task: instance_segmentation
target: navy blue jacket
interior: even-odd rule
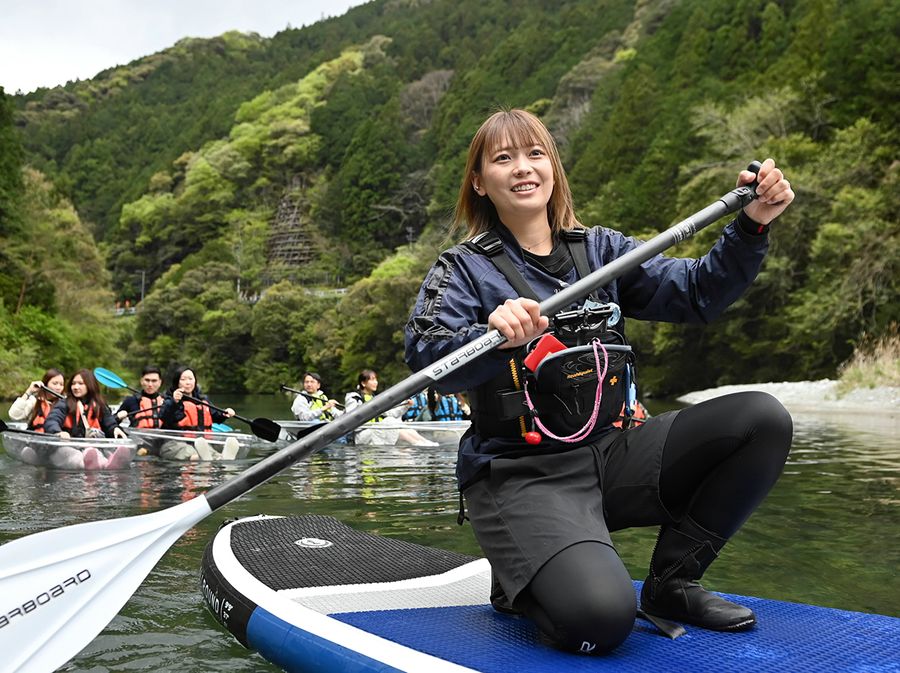
[[[44,432],[48,434],[57,434],[63,430],[69,412],[66,400],[59,400],[53,407],[44,424]],[[99,416],[100,429],[108,439],[114,437],[114,431],[118,423],[108,406],[102,406]],[[73,418],[73,428],[67,430],[71,437],[85,438],[84,425]]]
[[[669,258],[659,254],[597,292],[600,302],[612,301],[621,306],[624,317],[678,323],[707,323],[718,316],[745,291],[757,275],[768,246],[766,233],[755,235],[733,221],[708,253],[699,259]],[[406,363],[417,372],[487,332],[488,315],[507,299],[519,296],[488,257],[461,243],[442,253],[424,280],[406,329]],[[494,455],[526,447],[521,439],[484,438],[470,433],[461,441],[457,471],[460,482],[464,486]],[[541,299],[579,280],[574,267],[562,281],[526,262],[522,250],[510,232],[500,224],[497,229],[509,257]],[[440,392],[454,392],[471,389],[489,381],[507,366],[511,352],[497,350],[479,359],[477,366],[463,368],[435,383]],[[592,272],[639,245],[639,241],[607,228],[598,227],[586,230],[588,261]],[[612,426],[598,429],[585,443],[610,430]]]

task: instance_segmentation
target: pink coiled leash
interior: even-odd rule
[[[547,436],[562,442],[571,443],[577,442],[589,436],[593,430],[597,420],[602,397],[602,384],[607,372],[609,359],[608,353],[602,342],[598,339],[594,339],[592,343],[595,360],[596,371],[600,372],[600,360],[598,350],[598,345],[603,352],[604,360],[602,373],[598,378],[594,405],[592,413],[586,424],[581,429],[569,436],[558,436],[551,431],[543,424],[535,413],[535,408],[529,395],[527,384],[525,388],[525,396],[528,409],[533,413],[536,424]]]

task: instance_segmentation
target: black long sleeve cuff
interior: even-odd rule
[[[742,232],[750,236],[765,236],[768,231],[768,225],[761,225],[748,216],[743,210],[739,210],[737,217],[737,223]]]

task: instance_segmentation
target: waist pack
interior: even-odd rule
[[[610,330],[596,337],[588,344],[570,347],[550,354],[541,359],[534,371],[526,376],[526,389],[533,415],[553,434],[564,437],[574,435],[584,430],[586,426],[601,427],[611,424],[618,419],[632,381],[634,357],[632,349],[618,332]],[[597,404],[598,391],[600,398]]]

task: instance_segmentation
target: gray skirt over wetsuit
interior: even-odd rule
[[[514,601],[545,563],[562,550],[580,542],[595,541],[613,547],[610,532],[631,527],[657,525],[673,518],[660,501],[659,482],[663,451],[668,433],[677,412],[667,412],[627,431],[614,431],[600,437],[597,441],[562,452],[492,459],[487,476],[468,486],[464,492],[468,516],[478,541],[510,601]]]

